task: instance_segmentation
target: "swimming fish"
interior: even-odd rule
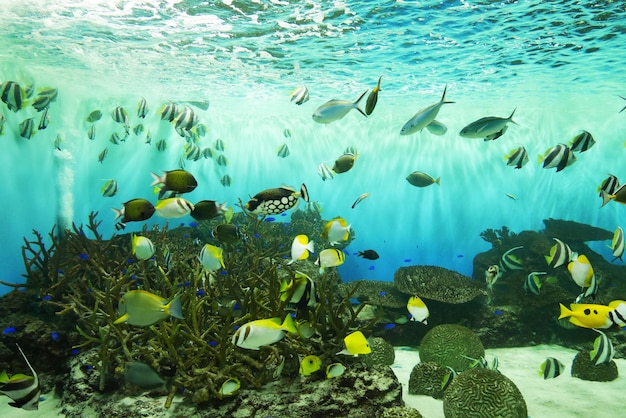
[[[86,119],[87,122],[89,123],[93,123],[101,119],[102,115],[102,112],[99,110],[92,110],[94,111],[90,112]]]
[[[214,246],[210,244],[205,244],[202,249],[200,253],[198,258],[201,264],[206,271],[214,271],[220,269],[220,268],[225,269],[223,258],[223,249],[219,247]]]
[[[502,271],[498,265],[492,265],[488,267],[488,268],[485,272],[485,278],[487,285],[488,289],[491,291],[493,287],[493,286],[502,275]]]
[[[571,165],[576,161],[576,157],[574,153],[564,144],[557,144],[557,145],[549,149],[545,152],[543,156],[539,156],[538,160],[540,164],[543,162],[543,168],[547,169],[556,167],[558,172]]]
[[[290,155],[290,153],[289,148],[287,144],[282,144],[277,150],[277,156],[281,158],[285,158]]]
[[[529,160],[528,154],[524,146],[519,147],[512,150],[504,157],[507,161],[507,166],[514,166],[515,169],[519,169],[523,167]]]
[[[194,209],[189,213],[194,219],[199,220],[208,220],[219,216],[227,211],[227,202],[220,204],[216,201],[212,200],[203,200],[198,202],[194,205]]]
[[[113,209],[116,215],[115,219],[122,218],[120,222],[124,223],[134,221],[141,221],[149,219],[155,213],[155,207],[148,201],[141,198],[137,198],[128,201],[124,203],[122,209]]]
[[[22,108],[25,102],[24,100],[26,95],[24,90],[17,82],[11,81],[6,81],[0,85],[0,97],[2,101],[6,104],[9,110],[16,112]]]
[[[555,358],[549,356],[540,366],[539,375],[546,379],[554,378],[559,376],[563,372],[565,367],[564,364]]]
[[[340,265],[344,263],[345,259],[345,253],[339,249],[331,248],[329,249],[325,249],[320,252],[318,258],[315,263],[316,265],[320,266],[320,273],[323,273],[324,268],[331,267],[335,267]]]
[[[223,140],[219,138],[217,139],[216,139],[214,143],[214,147],[216,150],[217,151],[223,152],[225,149],[225,145]]]
[[[504,272],[515,270],[519,270],[523,269],[522,262],[520,258],[512,253],[514,251],[523,248],[523,246],[519,246],[511,249],[505,252],[502,256],[500,262],[500,269]]]
[[[370,193],[363,193],[358,197],[352,205],[351,208],[354,209],[356,205],[360,203],[362,201],[370,196]]]
[[[129,361],[124,366],[124,373],[123,371],[124,378],[127,382],[145,389],[154,389],[164,391],[166,390],[166,382],[154,368],[147,364],[136,361]]]
[[[308,258],[310,253],[314,251],[314,242],[309,240],[307,235],[302,234],[296,236],[292,242],[291,251],[291,260],[287,263],[290,264],[297,260],[304,260]]]
[[[297,105],[301,105],[309,100],[309,91],[307,87],[303,84],[303,85],[298,87],[291,92],[290,95],[290,101],[295,103]]]
[[[96,134],[96,128],[94,123],[89,129],[87,133],[87,135],[88,139],[93,140],[95,140]]]
[[[216,239],[222,243],[226,244],[230,244],[240,239],[242,236],[237,226],[233,224],[228,223],[224,224],[219,224],[211,231],[211,235]]]
[[[401,135],[410,135],[419,131],[420,131],[434,121],[443,104],[455,103],[450,101],[446,101],[445,97],[447,89],[447,84],[439,102],[424,108],[419,111],[405,123],[400,132]]]
[[[584,152],[591,148],[596,142],[592,135],[587,131],[583,130],[583,131],[574,137],[569,145],[570,150],[576,152]]]
[[[52,102],[56,101],[58,94],[58,89],[49,87],[41,89],[40,88],[37,98],[32,102],[32,106],[39,112],[40,112],[48,108]]]
[[[596,278],[596,275],[594,274],[591,279],[589,286],[587,288],[583,288],[583,292],[577,296],[574,302],[575,303],[580,303],[581,300],[586,297],[591,296],[594,300],[599,288],[599,284]]]
[[[287,282],[287,280],[283,280],[280,287],[279,295],[281,301],[286,301],[298,308],[303,309],[306,307],[313,307],[317,305],[317,298],[315,288],[315,282],[306,274],[299,272],[295,272],[294,278]]]
[[[619,181],[617,177],[611,174],[609,174],[607,178],[603,180],[601,184],[598,188],[599,196],[602,197],[602,191],[606,192],[609,196],[610,195],[614,194],[617,189],[619,189],[620,185]]]
[[[216,161],[217,165],[222,166],[224,167],[228,165],[228,159],[222,154],[223,155],[219,155],[215,161]]]
[[[344,173],[352,169],[355,163],[357,158],[357,154],[347,153],[343,153],[335,162],[332,171],[336,174]]]
[[[109,179],[104,185],[101,190],[102,196],[105,197],[111,197],[115,196],[118,190],[118,185],[116,180],[114,179]]]
[[[620,300],[611,301],[608,306],[595,304],[570,304],[570,310],[560,303],[560,315],[558,319],[569,317],[569,321],[574,325],[585,328],[599,328],[604,329],[609,328],[615,324],[621,327],[626,325],[626,301]]]
[[[359,251],[358,250],[357,255],[369,260],[375,260],[379,258],[379,254],[374,250],[370,249],[369,250]]]
[[[280,318],[275,318],[255,320],[247,323],[240,327],[235,333],[232,338],[232,344],[236,345],[239,347],[258,351],[261,346],[269,345],[281,340],[286,332],[293,333],[297,333],[291,314],[287,314],[282,324]]]
[[[610,363],[614,359],[615,351],[613,345],[607,335],[603,332],[597,329],[593,329],[601,335],[595,339],[594,343],[593,348],[590,352],[590,360],[595,363],[596,366],[602,364]]]
[[[430,133],[440,136],[446,134],[448,129],[447,126],[440,122],[436,120],[431,121],[426,127]]]
[[[144,290],[131,290],[124,294],[118,305],[118,315],[120,316],[113,324],[127,323],[134,326],[145,327],[155,324],[171,316],[183,320],[181,300],[182,294],[178,294],[169,302],[165,299],[159,296]]]
[[[344,338],[344,342],[345,348],[341,351],[336,354],[338,355],[340,354],[356,356],[364,354],[370,354],[372,350],[371,349],[367,340],[361,331],[356,331],[349,334]]]
[[[346,369],[344,365],[340,363],[331,363],[333,364],[329,364],[326,368],[326,375],[327,379],[335,378],[340,376],[344,373]]]
[[[425,325],[427,324],[427,319],[429,316],[429,311],[426,305],[420,297],[414,294],[409,300],[407,304],[407,309],[411,315],[411,321],[419,322]]]
[[[111,115],[114,121],[124,126],[127,132],[128,132],[130,128],[129,121],[128,113],[126,111],[122,106],[118,106],[112,111]]]
[[[371,115],[374,110],[377,103],[378,95],[378,94],[381,90],[382,92],[381,85],[382,76],[380,76],[378,80],[377,86],[372,90],[368,96],[366,103],[365,112],[366,115]]]
[[[570,273],[572,278],[577,285],[581,287],[588,287],[591,285],[592,277],[594,276],[594,272],[592,267],[588,259],[585,255],[579,255],[576,253],[572,253],[572,260],[568,264],[568,270]]]
[[[318,166],[317,173],[319,174],[323,181],[327,180],[331,180],[333,179],[335,174],[329,166],[323,162]]]
[[[137,110],[137,116],[142,119],[145,118],[149,110],[148,103],[147,105],[147,100],[143,97],[141,97],[138,103]]]
[[[184,155],[185,159],[192,161],[196,161],[200,159],[201,153],[200,147],[195,143],[193,142],[189,142],[185,145],[184,150]]]
[[[158,201],[155,207],[156,213],[160,216],[167,219],[178,218],[182,217],[190,213],[194,208],[193,204],[189,201],[183,198],[177,197],[175,198],[169,198],[162,200]]]
[[[468,138],[482,138],[486,140],[495,140],[505,132],[507,127],[507,123],[511,122],[517,124],[512,118],[516,110],[515,108],[508,118],[497,117],[493,116],[484,117],[472,122],[466,126],[460,131],[459,135]]]
[[[572,257],[572,252],[569,246],[557,238],[553,238],[557,243],[551,247],[549,255],[545,256],[545,260],[550,267],[555,268],[559,267],[570,261]]]
[[[622,204],[626,204],[626,184],[619,187],[612,195],[603,190],[600,191],[603,202],[602,201],[602,206],[606,205],[606,204],[612,200]]]
[[[227,174],[221,177],[220,182],[224,187],[228,187],[232,185],[232,179],[230,175]]]
[[[20,346],[16,344],[19,351],[31,371],[32,376],[28,376],[21,374],[16,374],[10,377],[4,372],[0,374],[0,393],[6,395],[14,401],[9,403],[9,405],[16,408],[20,408],[26,410],[37,410],[41,392],[38,376],[25,355]]]
[[[155,251],[154,246],[152,242],[149,238],[142,236],[131,234],[132,248],[132,252],[138,259],[142,260],[146,260],[152,257]]]
[[[49,109],[47,106],[43,111],[42,116],[41,114],[40,121],[38,127],[38,131],[45,130],[50,122]]]
[[[156,145],[157,151],[162,152],[167,148],[167,141],[164,139],[160,139],[162,140],[157,141]]]
[[[304,357],[300,363],[299,374],[302,376],[309,376],[314,373],[321,369],[322,361],[318,356],[313,355],[309,355]]]
[[[624,232],[622,228],[618,226],[614,233],[611,246],[612,250],[613,258],[612,262],[618,259],[623,262],[622,257],[623,256],[625,247]]]
[[[268,189],[258,193],[246,203],[246,209],[254,214],[265,215],[279,214],[284,212],[289,209],[293,208],[297,203],[300,197],[307,202],[309,201],[308,191],[305,184],[301,184],[300,192],[296,192],[294,188],[282,187],[272,189]]]
[[[440,185],[440,178],[435,179],[430,175],[423,172],[418,171],[414,171],[405,178],[412,185],[418,187],[426,187],[435,184]]]
[[[523,289],[527,292],[529,292],[535,295],[539,295],[542,284],[539,275],[543,275],[548,274],[545,272],[531,272],[527,277],[523,285]]]
[[[185,170],[179,169],[176,170],[166,171],[164,175],[160,176],[154,173],[151,173],[153,180],[151,187],[162,183],[162,190],[169,190],[181,193],[187,193],[193,191],[198,185],[197,181],[191,173]]]
[[[222,384],[218,392],[218,397],[221,399],[228,397],[234,396],[239,390],[241,385],[239,379],[235,378],[229,378]]]
[[[176,104],[172,103],[174,102],[170,102],[168,103],[163,105],[160,112],[161,118],[161,120],[166,120],[170,122],[172,122],[178,113]]]
[[[172,123],[174,123],[177,131],[180,136],[181,132],[180,131],[190,131],[198,122],[198,118],[196,114],[192,108],[188,106],[184,106],[182,110],[178,109],[179,111],[176,116]],[[185,137],[184,132],[181,136]]]
[[[31,139],[32,137],[36,132],[34,118],[28,118],[24,120],[19,124],[19,132],[20,136],[26,139]]]
[[[324,230],[322,234],[324,238],[328,240],[331,246],[338,244],[343,241],[347,241],[349,239],[351,226],[347,222],[345,219],[339,217],[327,222],[325,226]]]
[[[368,92],[366,91],[361,94],[357,100],[353,102],[342,100],[333,99],[318,107],[314,112],[312,116],[313,120],[319,123],[330,123],[334,121],[342,119],[347,113],[353,109],[357,109],[363,116],[368,117],[358,106],[359,102],[365,95]]]

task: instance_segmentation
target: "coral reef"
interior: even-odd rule
[[[562,220],[550,218],[542,220],[545,225],[544,235],[551,237],[555,237],[569,243],[581,243],[589,241],[596,241],[611,240],[613,236],[612,232],[585,224],[569,220]]]
[[[425,298],[452,304],[456,304],[470,301],[479,296],[485,295],[484,289],[469,278],[459,273],[442,267],[441,266],[412,266],[402,267],[397,270],[394,275],[394,282],[397,288],[402,292],[409,295],[416,295]]]
[[[392,365],[395,360],[395,354],[394,347],[382,338],[378,337],[372,337],[368,340],[372,352],[367,356],[363,357],[363,363],[370,366],[377,365]]]
[[[583,380],[607,382],[612,381],[618,378],[618,371],[616,363],[612,360],[608,363],[596,365],[591,361],[589,351],[585,350],[582,350],[577,353],[572,362],[571,371],[572,376]]]
[[[479,338],[473,331],[466,327],[454,324],[443,324],[435,327],[428,331],[421,341],[420,350],[420,360],[423,362],[434,362],[444,367],[450,367],[458,372],[463,371],[468,369],[473,361],[472,359],[479,359],[485,355],[484,348]]]
[[[435,362],[423,362],[423,361],[414,366],[411,372],[409,380],[409,392],[410,394],[431,396],[436,399],[442,399],[444,392],[442,388],[442,383],[447,374],[451,372],[449,369],[440,365]]]
[[[361,280],[339,284],[339,294],[343,297],[349,293],[355,298],[361,302],[366,302],[372,305],[393,308],[405,308],[408,300],[407,296],[396,288],[394,284],[390,282],[367,280]]]
[[[505,376],[496,371],[482,368],[473,368],[457,375],[445,392],[443,406],[446,418],[474,418],[493,417],[528,418],[526,403],[521,393],[515,384]]]

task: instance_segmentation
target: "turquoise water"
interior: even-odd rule
[[[569,219],[613,230],[621,221],[625,208],[615,202],[601,208],[596,188],[609,173],[626,178],[622,163],[626,133],[626,112],[618,113],[626,103],[618,95],[625,96],[626,8],[622,2],[470,2],[448,1],[400,2],[74,1],[61,5],[41,0],[5,0],[0,28],[0,82],[11,80],[27,85],[58,87],[58,99],[50,107],[50,125],[27,140],[19,136],[18,125],[24,118],[41,116],[30,106],[15,113],[0,105],[6,119],[0,161],[4,186],[4,222],[0,223],[2,281],[20,282],[23,269],[19,245],[34,228],[46,234],[57,221],[86,223],[90,211],[99,211],[104,237],[115,233],[112,209],[137,196],[153,200],[150,173],[177,168],[185,144],[168,123],[160,121],[158,111],[165,102],[209,101],[209,110],[195,110],[209,132],[199,145],[204,149],[220,137],[226,145],[227,168],[216,165],[215,160],[185,161],[185,167],[199,179],[199,187],[185,197],[193,202],[209,198],[234,204],[266,188],[306,183],[312,200],[321,203],[324,218],[343,216],[357,233],[340,273],[345,280],[361,279],[392,280],[396,268],[409,264],[435,264],[472,275],[472,256],[491,247],[478,236],[484,229],[506,225],[514,231],[543,228],[542,220],[551,217]],[[364,91],[373,88],[381,74],[384,78],[377,108],[367,120],[354,110],[341,120],[323,126],[310,119],[314,110],[331,98],[354,100]],[[592,133],[598,143],[562,172],[541,168],[536,157],[557,143],[568,143],[582,128]],[[109,115],[116,106],[125,106],[135,127],[138,98],[146,97],[151,111],[143,123],[153,136],[151,146],[132,133],[125,144],[109,144],[110,135],[122,129]],[[400,127],[419,110],[438,101],[446,84],[448,101],[436,118],[449,127],[443,137],[425,131],[400,137]],[[501,138],[487,142],[459,137],[461,127],[483,116],[507,116],[515,109],[515,122]],[[333,163],[349,145],[359,150],[355,168],[324,183],[316,172],[319,162]],[[521,144],[527,148],[531,162],[518,171],[505,164],[504,155]],[[404,178],[416,169],[441,178],[441,185],[415,189]],[[304,82],[312,98],[300,107],[290,103],[289,93]],[[86,117],[94,109],[102,110],[95,141],[88,140]],[[118,179],[120,192],[113,198],[103,198],[99,190],[108,178]],[[353,256],[357,250],[375,249],[382,257],[374,262]],[[283,159],[276,157],[276,149],[286,142],[292,154]],[[154,146],[159,139],[168,139],[168,150],[159,153]],[[372,195],[351,210],[353,200],[366,191]],[[232,187],[223,187],[219,180],[225,173],[233,177]],[[58,133],[63,137],[60,154],[52,145]],[[108,146],[107,159],[98,164],[98,154]],[[127,231],[141,230],[141,224],[129,224]],[[286,127],[293,133],[290,139],[283,136]],[[147,224],[165,222],[154,216]]]

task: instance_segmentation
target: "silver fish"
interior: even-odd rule
[[[405,123],[400,132],[401,135],[409,135],[420,131],[434,121],[443,104],[455,103],[450,101],[446,101],[445,97],[447,89],[447,84],[439,102],[426,107],[417,112],[414,116]]]
[[[469,124],[462,129],[459,134],[460,136],[468,138],[487,138],[487,140],[493,140],[504,134],[507,123],[511,122],[517,124],[512,118],[516,110],[515,108],[508,118],[506,118],[491,116],[481,118]]]
[[[342,100],[333,99],[318,107],[314,112],[312,116],[313,120],[319,123],[330,123],[334,121],[342,119],[345,115],[353,109],[357,109],[363,116],[367,117],[364,111],[359,108],[358,105],[360,101],[365,95],[368,92],[366,91],[361,94],[357,100],[353,102]]]

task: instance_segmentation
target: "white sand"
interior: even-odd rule
[[[515,383],[525,398],[528,408],[530,418],[614,418],[623,416],[624,405],[623,398],[626,387],[626,359],[615,359],[621,376],[611,382],[590,382],[571,377],[569,368],[577,351],[549,344],[533,347],[486,350],[486,357],[490,362],[493,356],[497,356],[499,361],[499,370]],[[406,405],[418,409],[425,418],[443,418],[443,401],[424,396],[408,394],[408,383],[411,371],[419,361],[418,350],[396,346],[396,362],[392,367],[403,387],[403,395]],[[60,413],[60,401],[50,393],[43,395],[45,400],[40,403],[38,411],[26,411],[10,407],[8,397],[0,396],[0,418],[42,418],[63,417]],[[564,373],[557,378],[545,380],[538,375],[539,366],[548,357],[556,357],[566,366]]]
[[[486,349],[486,357],[489,362],[496,355],[499,361],[499,370],[516,384],[524,397],[528,408],[528,415],[532,418],[612,418],[625,416],[623,396],[626,389],[626,359],[615,359],[620,373],[618,378],[611,382],[591,382],[571,377],[570,366],[577,351],[553,345],[542,345],[534,347],[498,349]],[[408,383],[411,371],[419,361],[418,351],[396,347],[396,362],[392,367],[403,387],[403,395],[406,405],[418,409],[425,418],[444,418],[443,401],[426,396],[408,394]],[[538,375],[539,366],[548,357],[556,357],[566,366],[564,373],[556,378],[545,380]]]

